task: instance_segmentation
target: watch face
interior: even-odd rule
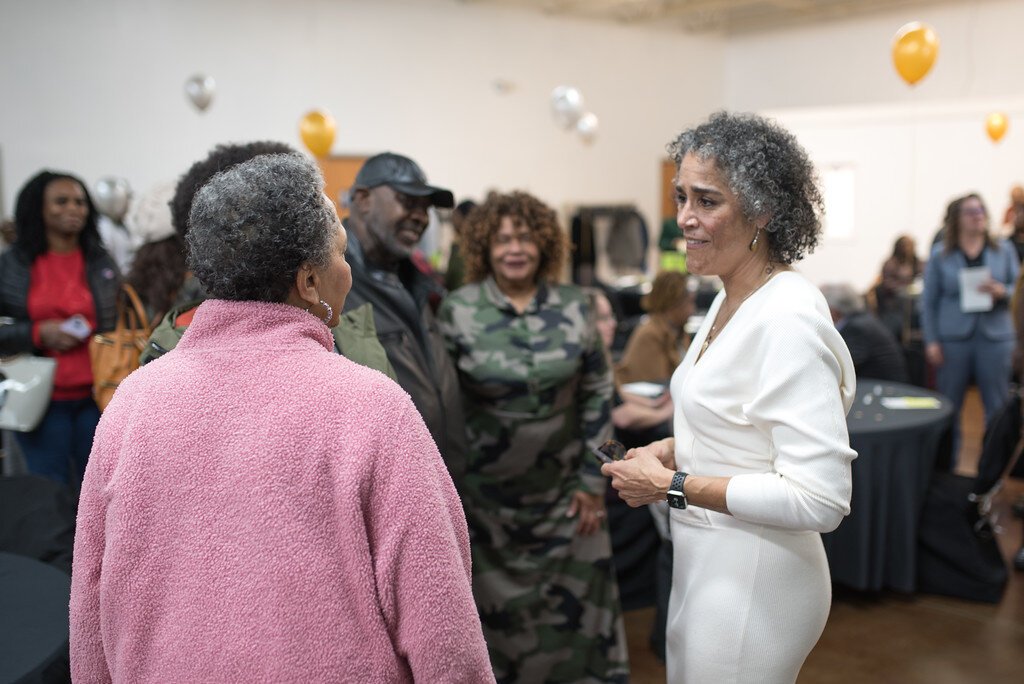
[[[685,509],[688,504],[685,494],[684,488],[685,480],[688,475],[684,472],[676,472],[673,476],[667,495],[667,501],[670,507],[678,509]]]

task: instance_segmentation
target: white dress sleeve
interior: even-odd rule
[[[733,475],[726,490],[729,513],[742,520],[797,530],[833,531],[848,512],[852,489],[851,464],[857,453],[850,448],[846,419],[855,383],[852,362],[840,335],[822,312],[810,307],[758,319],[750,341],[752,369],[751,380],[757,385],[752,399],[742,407],[751,425],[765,436],[770,452],[770,472]]]

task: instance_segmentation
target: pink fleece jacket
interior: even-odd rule
[[[467,526],[457,494],[431,437],[409,397],[391,380],[334,353],[331,332],[313,316],[289,305],[211,300],[204,302],[175,350],[127,377],[101,418],[81,494],[70,606],[72,671],[76,682],[494,682],[472,594]]]

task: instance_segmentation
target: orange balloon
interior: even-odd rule
[[[988,135],[993,142],[998,142],[1005,134],[1008,128],[1008,118],[1003,112],[991,112],[986,119],[985,127]]]
[[[330,150],[334,140],[336,131],[336,125],[332,116],[327,112],[320,110],[309,111],[301,120],[299,128],[301,137],[305,145],[315,156],[320,157],[326,155]]]
[[[924,77],[931,69],[937,57],[939,46],[937,36],[931,28],[918,22],[911,22],[900,28],[893,40],[892,51],[893,62],[898,73],[908,84],[913,85]]]

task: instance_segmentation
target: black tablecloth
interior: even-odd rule
[[[953,419],[952,403],[941,395],[915,386],[863,379],[858,381],[857,396],[848,416],[851,447],[859,453],[852,465],[853,490],[850,514],[836,531],[822,536],[828,558],[833,581],[860,590],[892,589],[905,592],[914,592],[916,580],[917,530],[928,484],[937,458],[947,458]],[[886,409],[881,400],[885,397],[934,397],[941,403],[938,409]]]
[[[70,591],[70,577],[53,567],[23,556],[0,552],[0,682],[40,681],[43,673],[55,661],[66,657],[69,634],[68,612]]]

